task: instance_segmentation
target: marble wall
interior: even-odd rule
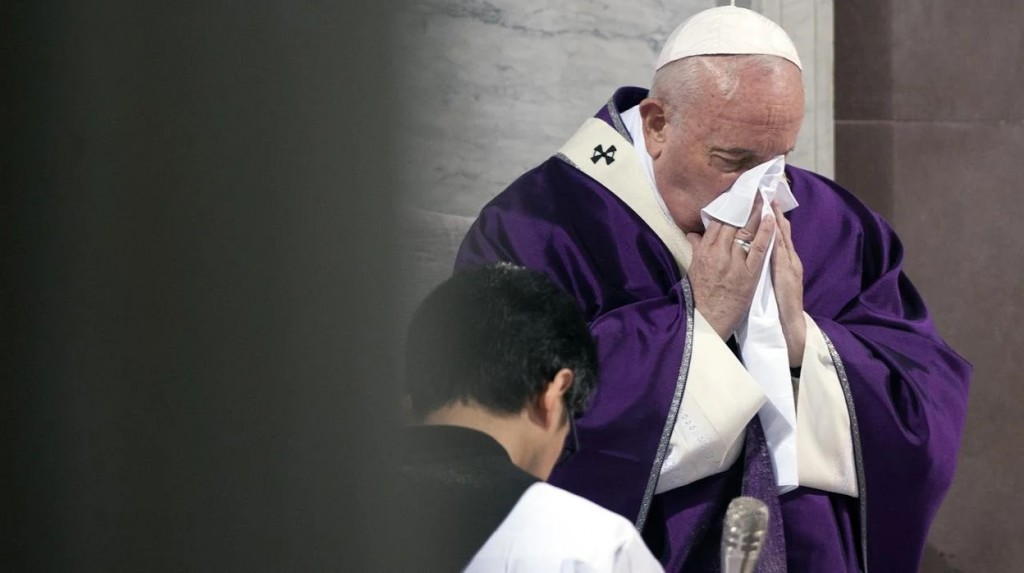
[[[603,0],[569,0],[555,3],[543,0],[425,0],[404,7],[396,18],[394,30],[398,59],[394,67],[406,100],[416,104],[399,109],[401,179],[405,204],[437,212],[471,216],[519,175],[547,158],[589,117],[603,105],[617,87],[624,85],[648,86],[654,62],[665,38],[681,21],[700,10],[727,2],[720,0],[642,0],[614,3]],[[791,162],[831,176],[833,168],[832,95],[832,0],[739,0],[736,4],[761,11],[782,24],[792,36],[804,60],[808,107],[804,126]]]

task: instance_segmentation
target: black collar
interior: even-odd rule
[[[498,457],[513,463],[508,453],[498,441],[486,433],[460,426],[442,425],[420,425],[403,428],[400,433],[400,442],[404,451],[404,460],[409,462],[432,461],[442,461],[480,457]]]

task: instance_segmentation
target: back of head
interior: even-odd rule
[[[406,356],[406,378],[414,415],[420,418],[444,406],[458,403],[478,405],[495,414],[514,414],[523,410],[531,397],[538,395],[562,368],[568,368],[574,372],[574,382],[566,394],[566,405],[573,414],[582,412],[593,389],[596,378],[596,352],[586,324],[573,299],[559,289],[542,273],[504,263],[460,271],[442,284],[427,297],[415,314],[409,331]]]

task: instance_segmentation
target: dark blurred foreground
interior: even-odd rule
[[[2,18],[2,150],[0,162],[3,251],[3,388],[0,426],[5,442],[0,569],[8,571],[371,570],[368,559],[387,547],[381,466],[389,450],[395,371],[391,336],[388,226],[391,185],[387,21],[384,3],[350,2],[166,3],[154,6],[109,0],[97,2],[5,3]]]

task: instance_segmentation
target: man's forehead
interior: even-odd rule
[[[772,130],[798,128],[802,122],[804,114],[803,101],[797,100],[785,104],[762,102],[730,102],[723,105],[709,106],[695,106],[691,111],[695,113],[703,124],[712,129],[724,129],[734,126],[738,128],[761,128]]]
[[[734,156],[759,156],[767,154],[773,156],[790,152],[795,144],[801,123],[801,116],[787,116],[786,121],[781,121],[777,118],[756,120],[748,118],[739,120],[720,117],[706,118],[706,128],[702,140],[708,151],[719,152]]]

